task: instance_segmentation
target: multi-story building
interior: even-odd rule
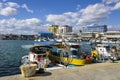
[[[49,27],[49,31],[53,33],[54,35],[58,35],[59,33],[59,26],[57,25],[50,25]]]
[[[110,31],[108,32],[99,33],[97,32],[83,32],[79,34],[80,37],[84,39],[90,39],[94,37],[97,37],[97,35],[101,37],[101,39],[113,39],[120,40],[120,32],[118,31]]]
[[[91,32],[84,32],[80,34],[79,34],[81,38],[92,38],[93,33]]]
[[[67,36],[73,34],[72,30],[72,26],[64,25],[62,26],[60,26],[59,29],[59,34],[56,36],[61,37],[65,37],[67,34]]]
[[[49,31],[53,33],[54,35],[59,36],[65,35],[67,33],[72,33],[72,26],[65,25],[61,26],[55,25],[50,25],[49,27]]]
[[[110,32],[106,32],[104,33],[104,37],[111,39],[114,38],[120,39],[120,32],[118,31],[108,31]]]
[[[64,34],[73,32],[72,31],[72,26],[64,25],[62,26],[60,26],[59,29],[59,33]]]
[[[100,33],[103,32],[107,32],[107,25],[100,25],[94,24],[96,25],[88,26],[85,28],[84,26],[83,31],[84,32],[96,32]]]

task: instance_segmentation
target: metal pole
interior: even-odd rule
[[[103,48],[103,63],[104,61],[105,57],[104,50],[104,46]]]

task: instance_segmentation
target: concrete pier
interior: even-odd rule
[[[15,75],[10,76],[0,77],[0,80],[120,80],[120,61],[118,61],[114,63],[105,62],[107,63],[99,63],[91,64],[83,66],[76,67],[66,68],[59,69],[47,71],[45,73],[41,74],[37,74],[31,77],[23,77],[21,74]]]

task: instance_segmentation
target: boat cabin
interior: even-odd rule
[[[36,62],[38,59],[39,58],[43,59],[46,58],[47,54],[47,51],[51,51],[49,50],[53,47],[47,46],[34,46],[34,47],[30,49],[29,56],[30,61],[32,62]]]
[[[112,52],[111,51],[111,47],[108,45],[101,44],[97,44],[96,50],[98,51],[99,55],[101,55],[105,57],[107,57],[111,56]]]

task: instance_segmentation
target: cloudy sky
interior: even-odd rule
[[[73,26],[74,33],[75,32],[79,31],[80,28],[81,30],[83,26],[94,24],[104,24],[108,25],[109,30],[120,30],[120,0],[0,0],[0,33],[6,34],[10,33],[21,34],[32,34],[36,33],[40,31],[48,31],[48,26],[51,24],[65,25],[69,25]]]

